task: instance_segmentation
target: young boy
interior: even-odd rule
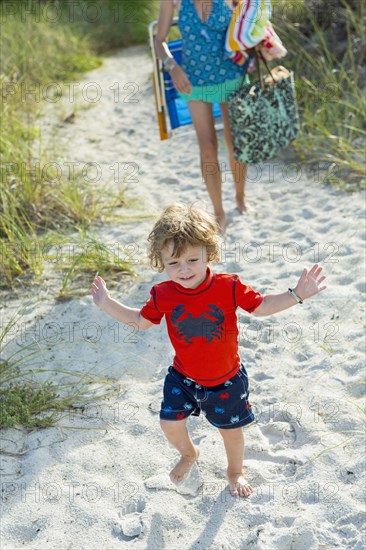
[[[111,298],[102,277],[96,277],[91,288],[92,298],[98,307],[122,323],[132,324],[142,331],[160,323],[165,315],[169,336],[175,351],[174,361],[165,378],[163,399],[160,414],[161,427],[168,440],[182,456],[169,475],[173,482],[178,483],[186,476],[199,455],[199,449],[193,444],[186,427],[187,418],[192,414],[198,416],[201,410],[211,424],[217,427],[223,439],[228,461],[227,475],[232,495],[247,497],[254,491],[243,475],[244,439],[242,427],[252,422],[254,418],[248,399],[249,394],[248,375],[238,353],[238,334],[236,308],[240,307],[250,313],[262,316],[272,315],[295,305],[325,289],[320,286],[326,277],[320,276],[322,268],[315,264],[310,271],[304,270],[295,288],[282,293],[264,296],[242,283],[237,275],[214,274],[208,264],[219,259],[220,240],[216,223],[210,215],[196,208],[176,204],[167,208],[155,225],[148,238],[150,243],[149,256],[152,267],[161,272],[165,270],[169,280],[155,285],[152,289],[150,298],[141,310],[128,307]]]

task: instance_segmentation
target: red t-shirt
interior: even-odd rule
[[[237,275],[215,274],[208,268],[206,280],[194,289],[187,289],[172,281],[168,281],[157,284],[152,288],[150,298],[140,312],[144,318],[157,325],[165,315],[169,336],[175,351],[174,368],[187,377],[205,386],[213,386],[224,382],[236,374],[240,366],[240,359],[238,351],[238,334],[236,310],[238,306],[251,313],[263,302],[263,296],[242,283]]]

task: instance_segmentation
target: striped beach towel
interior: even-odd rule
[[[259,45],[260,51],[265,60],[269,61],[286,56],[287,52],[280,39],[274,30],[270,20],[272,13],[272,8],[270,0],[242,0],[235,9],[227,32],[225,48],[230,57],[236,64],[243,65],[248,55],[248,50]],[[254,69],[254,61],[252,61],[249,72]]]

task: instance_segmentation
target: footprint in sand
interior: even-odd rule
[[[120,520],[115,522],[114,527],[114,534],[117,536],[124,536],[122,540],[128,540],[132,538],[137,537],[143,532],[145,526],[144,517],[145,502],[143,499],[139,499],[138,501],[127,503],[119,514]],[[124,537],[130,537],[128,539]]]
[[[353,286],[359,291],[359,292],[364,293],[366,292],[366,284],[363,282],[359,283],[358,283]]]
[[[168,177],[164,177],[166,178],[161,178],[160,181],[161,184],[169,184],[173,185],[178,184],[180,183],[178,179],[176,178]]]
[[[289,215],[282,215],[284,216],[280,216],[279,218],[281,221],[289,223],[294,221],[296,219],[293,216]],[[285,228],[287,227],[285,226],[284,226]]]
[[[269,375],[264,372],[260,372],[258,373],[257,373],[252,376],[252,379],[258,382],[261,382],[267,380],[274,379],[274,376]]]
[[[303,209],[301,214],[304,219],[311,219],[315,217],[315,213],[311,210],[307,209]]]
[[[306,239],[306,237],[304,233],[299,231],[296,231],[291,234],[291,238],[292,242],[296,242],[296,244],[300,244],[298,241]]]
[[[240,264],[236,262],[230,262],[228,263],[227,264],[227,271],[229,272],[233,272],[235,273],[240,270]],[[228,257],[230,258],[229,254]],[[226,256],[225,259],[227,260]]]
[[[352,285],[352,284],[354,281],[352,277],[340,277],[337,279],[337,283],[343,286],[348,285]]]
[[[154,155],[145,151],[141,151],[143,155],[144,160],[152,160],[156,157]]]
[[[296,460],[294,459],[289,459],[289,460],[286,464],[283,471],[283,475],[286,477],[291,477],[295,475],[296,473],[298,464]]]
[[[166,472],[160,473],[147,479],[144,483],[146,488],[151,489],[170,490],[174,490],[183,495],[197,496],[199,490],[202,484],[200,473],[197,463],[194,463],[188,475],[178,484],[174,483],[170,480],[168,470]],[[171,464],[171,469],[175,464],[176,461]]]
[[[274,540],[274,547],[283,549],[310,550],[319,550],[319,541],[314,532],[314,525],[307,520],[305,520],[301,517],[299,517],[294,520],[292,532],[288,533],[286,529],[282,535],[282,530],[279,530],[280,536]]]
[[[322,222],[320,224],[316,226],[316,232],[322,234],[329,234],[332,230],[334,223],[335,222],[328,222],[330,223]]]
[[[290,423],[286,422],[281,422],[277,421],[268,423],[260,427],[262,434],[267,440],[270,446],[274,446],[274,449],[277,448],[279,443],[286,444],[286,445],[293,444],[296,440],[296,433],[294,427]]]
[[[28,524],[23,524],[19,522],[17,525],[14,525],[9,533],[9,538],[11,537],[19,543],[16,547],[19,548],[20,544],[25,545],[28,541],[28,543],[32,543],[39,536],[44,533],[49,527],[49,523],[47,518],[40,517]]]
[[[324,211],[328,212],[334,210],[335,208],[336,207],[331,204],[325,205],[324,204],[323,202],[320,202],[316,204],[316,208],[322,209]]]

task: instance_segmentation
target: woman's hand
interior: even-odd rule
[[[304,269],[296,286],[294,289],[298,296],[303,300],[304,300],[326,289],[326,286],[320,287],[320,284],[327,278],[324,276],[320,276],[323,269],[316,264],[315,263],[308,273],[307,269]]]
[[[93,299],[94,303],[101,309],[102,305],[110,296],[108,291],[104,280],[99,276],[97,276],[92,284],[91,288],[91,292]]]
[[[192,86],[186,74],[178,64],[170,71],[170,75],[173,83],[178,92],[181,93],[190,94],[192,90]]]

